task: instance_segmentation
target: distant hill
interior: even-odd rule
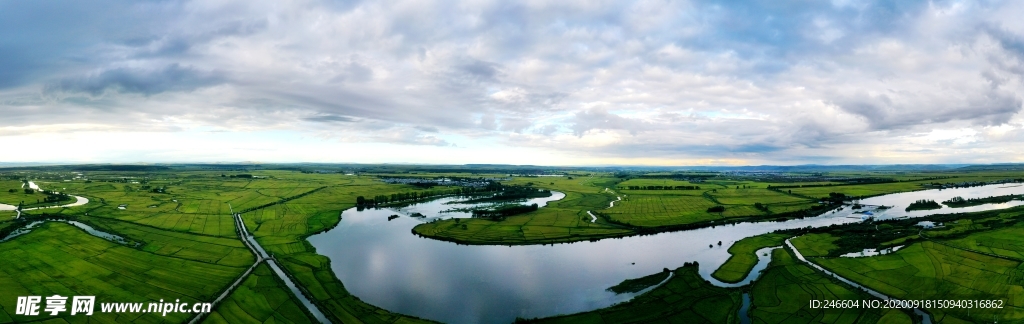
[[[964,164],[903,164],[881,165],[790,165],[730,166],[639,166],[619,165],[597,166],[550,166],[528,165],[478,164],[450,165],[408,164],[305,163],[266,163],[244,162],[220,163],[96,164],[70,164],[27,162],[0,162],[0,169],[34,170],[93,171],[142,171],[186,170],[233,171],[275,170],[392,173],[430,173],[434,172],[540,174],[561,173],[569,171],[628,172],[679,172],[683,171],[698,172],[792,172],[796,173],[815,172],[867,171],[884,172],[970,171],[993,170],[1024,170],[1024,163],[1011,163],[978,165]]]
[[[721,172],[732,171],[755,172],[826,172],[849,171],[941,171],[958,169],[967,166],[966,164],[896,164],[894,165],[806,165],[784,166],[763,165],[761,166],[701,166],[681,167],[681,169],[699,171],[716,171]]]
[[[971,165],[963,167],[956,169],[959,171],[971,171],[994,170],[1013,170],[1017,171],[1024,170],[1024,164],[1016,163],[1018,164],[999,164],[977,165]]]

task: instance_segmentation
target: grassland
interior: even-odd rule
[[[650,228],[670,226],[719,222],[743,219],[748,220],[782,214],[808,210],[819,205],[816,200],[798,197],[761,188],[721,188],[706,191],[656,190],[630,190],[625,199],[614,208],[604,212],[612,221],[632,226]],[[709,207],[725,206],[725,211],[720,213],[708,212]],[[761,204],[764,209],[757,209],[756,204]]]
[[[750,314],[755,323],[914,323],[909,315],[899,310],[864,308],[836,309],[810,308],[810,300],[869,300],[874,297],[846,285],[798,261],[788,249],[775,249],[773,253],[771,262],[760,279],[753,284],[750,291],[752,303]]]
[[[731,255],[729,259],[721,266],[712,273],[712,277],[725,282],[733,283],[742,281],[755,266],[758,261],[758,256],[755,254],[757,250],[768,247],[780,246],[791,235],[769,233],[745,238],[733,244],[728,250]]]
[[[629,178],[624,179],[598,173],[585,178],[517,178],[512,182],[524,185],[528,180],[536,186],[568,193],[566,199],[533,213],[509,218],[498,222],[487,220],[464,220],[457,225],[453,220],[421,225],[414,229],[414,233],[436,239],[468,244],[533,244],[580,241],[661,231],[687,229],[731,222],[789,218],[813,215],[829,206],[819,204],[820,197],[828,197],[830,192],[841,192],[851,196],[871,196],[889,193],[928,189],[927,184],[969,181],[990,181],[1021,177],[1017,172],[948,172],[944,173],[881,175],[870,173],[854,173],[847,176],[862,177],[884,177],[899,181],[873,184],[849,184],[813,181],[793,183],[763,182],[742,179],[716,178],[702,182],[693,182],[669,179]],[[699,186],[700,190],[634,190],[629,188],[651,186]],[[603,188],[614,188],[614,194],[622,198],[612,209],[605,206],[613,197]],[[812,187],[771,190],[770,186],[808,185]],[[586,210],[600,216],[598,222],[590,224]],[[724,212],[709,212],[709,207],[724,206]]]
[[[807,234],[794,238],[791,242],[796,249],[800,251],[803,256],[808,257],[821,257],[828,256],[834,250],[838,249],[838,246],[834,243],[840,238],[824,233],[818,233],[814,234]]]
[[[314,299],[334,322],[355,323],[365,322],[376,323],[406,322],[419,320],[388,312],[362,302],[349,294],[334,276],[325,257],[320,256],[303,240],[307,236],[335,225],[342,210],[353,206],[357,195],[385,194],[418,190],[413,187],[384,184],[372,177],[306,174],[292,171],[271,171],[253,172],[260,178],[242,178],[222,177],[220,172],[188,172],[146,173],[104,172],[90,173],[89,180],[59,181],[60,185],[70,193],[88,197],[92,201],[84,207],[39,210],[34,212],[71,216],[103,230],[116,233],[146,243],[137,250],[142,255],[179,260],[189,260],[236,270],[232,275],[222,278],[215,276],[221,290],[255,260],[237,237],[229,211],[261,206],[269,206],[244,215],[245,220],[263,245],[276,256],[297,282],[313,294]],[[284,203],[278,203],[318,189],[317,193]],[[110,280],[115,285],[130,285],[132,281]],[[44,188],[57,182],[35,181]],[[12,246],[5,242],[0,250],[6,251]],[[174,296],[150,294],[157,299]],[[211,296],[203,295],[203,302],[212,300]],[[188,283],[179,285],[184,289],[190,287]],[[253,316],[262,316],[258,308]],[[204,267],[187,267],[198,271]],[[20,236],[10,242],[24,240]],[[159,187],[163,192],[152,192]]]
[[[317,253],[304,238],[332,227],[340,220],[340,212],[355,205],[356,197],[420,190],[410,186],[388,185],[368,177],[343,177],[343,185],[335,185],[287,202],[243,214],[243,220],[261,245],[274,256],[299,285],[303,286],[312,295],[309,296],[332,321],[343,323],[410,323],[427,321],[390,312],[363,302],[349,293],[335,276],[330,266],[331,260]]]
[[[740,290],[715,287],[706,282],[699,276],[696,265],[689,265],[673,270],[673,277],[664,284],[628,302],[590,312],[540,319],[519,321],[530,323],[739,323],[738,310],[740,306]]]
[[[91,171],[80,178],[68,173],[22,173],[19,177],[32,179],[42,187],[88,197],[91,202],[84,206],[33,211],[68,216],[143,243],[139,248],[130,248],[98,239],[65,224],[49,223],[24,236],[0,244],[0,259],[26,261],[0,263],[0,301],[28,294],[94,294],[111,301],[147,301],[179,297],[184,301],[209,301],[255,260],[237,238],[229,212],[257,208],[242,217],[259,242],[273,255],[333,321],[348,323],[384,323],[423,322],[364,303],[350,294],[332,272],[329,259],[316,253],[304,238],[337,225],[341,211],[354,206],[356,196],[385,195],[423,190],[412,186],[383,184],[374,176],[302,173],[292,170],[244,170],[256,178],[229,177],[239,172],[190,170],[129,172]],[[498,221],[471,218],[456,226],[452,220],[420,225],[414,232],[432,238],[472,244],[533,244],[587,240],[630,235],[675,228],[680,225],[706,226],[728,221],[770,219],[816,207],[818,198],[834,191],[856,196],[923,189],[929,175],[910,174],[893,176],[904,182],[798,188],[777,192],[766,187],[793,183],[760,182],[738,177],[696,182],[662,179],[623,179],[608,173],[572,172],[570,177],[514,177],[508,184],[525,185],[565,192],[567,197],[539,210]],[[667,284],[626,303],[606,309],[545,320],[556,321],[647,321],[655,319],[735,323],[739,291],[712,287],[696,276],[696,267],[682,267]],[[993,216],[988,218],[966,219],[939,229],[925,231],[926,237],[903,231],[885,241],[890,245],[932,239],[937,246],[970,253],[960,257],[983,256],[1012,261],[1020,259],[1016,227],[1007,227],[1012,217]],[[208,321],[213,322],[304,322],[308,317],[264,270],[257,270]],[[846,245],[838,236],[812,233],[794,241],[805,255],[821,258]],[[821,281],[797,282],[811,277],[780,274],[769,290],[786,291],[795,285],[808,290],[832,288]],[[988,181],[1021,176],[1012,172],[939,173],[956,178],[936,181]],[[789,302],[761,304],[755,295],[754,302],[768,312],[754,317],[777,320],[783,310],[798,309]],[[748,272],[750,253],[737,250],[727,264],[733,276]],[[699,185],[701,190],[619,190],[627,185]],[[393,176],[422,176],[503,177],[507,174],[433,173],[397,173]],[[1021,281],[1014,267],[1000,277],[980,272],[981,285],[995,285],[990,280]],[[0,202],[17,204],[27,194],[0,190]],[[114,318],[93,317],[97,321],[159,321],[142,316]],[[863,277],[894,274],[893,269],[883,267],[866,272]],[[957,267],[938,281],[952,281],[947,276],[975,275]],[[0,228],[10,226],[13,212],[0,212]],[[0,309],[0,323],[14,320],[11,309]],[[707,213],[708,206],[725,205],[723,213]],[[0,180],[0,184],[20,189],[20,181]],[[846,319],[850,316],[823,314],[820,318]],[[949,257],[932,263],[957,263],[959,259]],[[949,313],[946,319],[965,319],[958,313]],[[593,223],[587,210],[602,215]],[[949,283],[934,283],[934,287],[952,289]],[[751,241],[742,251],[763,244]],[[796,310],[802,314],[815,315],[811,310]],[[793,267],[778,266],[794,274]],[[166,320],[182,321],[183,315]],[[608,207],[618,196],[624,199]],[[880,319],[896,319],[884,313]],[[862,314],[858,319],[876,318]]]
[[[905,192],[929,189],[921,185],[931,181],[919,181],[917,182],[899,182],[875,184],[840,185],[819,187],[786,189],[785,191],[790,192],[795,195],[805,196],[811,198],[827,198],[831,192],[841,193],[851,197],[869,197],[892,193]]]
[[[204,319],[203,323],[318,323],[315,319],[307,312],[301,302],[294,298],[283,282],[272,271],[266,264],[260,264],[237,289]]]
[[[587,214],[587,210],[604,210],[616,197],[604,190],[614,183],[612,178],[600,177],[574,178],[561,177],[538,180],[534,178],[517,178],[511,183],[524,185],[530,183],[537,187],[563,192],[567,196],[561,200],[550,202],[547,206],[535,212],[509,217],[500,221],[484,219],[464,219],[457,223],[453,220],[446,220],[418,225],[413,229],[413,233],[435,239],[451,241],[466,244],[489,244],[512,245],[570,242],[629,235],[637,233],[630,229],[611,224],[601,219],[596,222],[591,222],[591,217]]]
[[[96,296],[96,302],[154,302],[160,299],[193,303],[208,301],[246,269],[185,258],[155,254],[119,245],[90,235],[79,229],[67,224],[51,222],[43,224],[31,232],[4,243],[0,252],[0,259],[5,260],[0,266],[0,296],[0,322],[22,321],[38,319],[14,315],[13,302],[19,296],[50,296],[56,294],[63,296]],[[97,313],[88,319],[101,322],[183,322],[190,314],[168,314],[166,318],[157,314]],[[68,319],[69,313],[58,314],[70,321],[83,321],[88,318]]]
[[[954,322],[963,321],[974,322],[992,320],[1007,322],[1021,321],[1024,317],[1022,293],[1024,289],[1019,283],[1024,273],[1017,268],[1022,264],[1018,261],[985,255],[933,242],[928,241],[910,245],[894,253],[866,258],[824,258],[812,260],[840,275],[890,296],[903,299],[925,299],[940,296],[945,299],[986,300],[998,299],[1006,302],[1006,308],[998,310],[982,309],[929,309],[940,322]]]
[[[68,204],[75,202],[77,200],[73,197],[67,200],[56,202],[45,202],[46,195],[39,191],[34,191],[30,194],[25,192],[22,187],[23,181],[0,180],[0,204],[4,204],[16,206],[22,204],[23,208],[28,208]]]
[[[898,220],[867,226],[857,224],[829,229],[827,233],[808,234],[791,241],[808,259],[844,277],[884,294],[902,299],[935,299],[937,295],[943,299],[966,300],[1002,300],[1005,304],[1003,309],[985,309],[937,308],[927,309],[937,322],[950,323],[991,321],[1018,322],[1024,320],[1022,291],[1024,240],[1020,238],[1024,232],[1024,208],[1011,209],[976,213],[939,215],[928,217],[934,221],[941,221],[945,226],[929,229],[922,229],[913,225],[920,220]],[[883,255],[857,258],[834,257],[835,254],[857,249],[891,246],[904,245],[899,251]]]

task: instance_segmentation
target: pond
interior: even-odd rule
[[[520,246],[469,246],[423,238],[412,234],[411,229],[416,225],[436,218],[469,217],[468,213],[440,213],[445,210],[466,206],[449,204],[459,198],[449,197],[401,208],[346,209],[337,227],[308,239],[318,252],[332,259],[332,269],[348,290],[365,302],[396,312],[451,323],[510,323],[518,317],[533,318],[593,310],[631,299],[635,294],[616,294],[605,290],[623,281],[660,272],[664,268],[674,269],[686,262],[699,261],[701,277],[719,286],[748,285],[767,264],[768,258],[760,250],[758,268],[740,284],[728,285],[712,278],[710,274],[728,259],[728,248],[740,239],[777,230],[860,222],[862,216],[848,206],[841,211],[827,212],[819,216],[780,222],[750,222],[691,230],[567,244]],[[1024,193],[1024,187],[1005,188],[1005,184],[968,188],[935,190],[893,194],[860,200],[860,204],[894,206],[885,210],[872,210],[874,218],[917,217],[938,213],[961,212],[1006,208],[1024,204],[1020,201],[963,208],[905,212],[906,206],[917,199],[932,199],[940,202],[956,196],[971,198]],[[552,197],[532,199],[525,204],[537,203],[543,206],[549,201],[563,198],[564,194],[556,193]],[[422,219],[408,216],[418,212],[429,217]],[[400,216],[389,221],[391,214]]]

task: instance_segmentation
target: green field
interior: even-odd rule
[[[752,310],[750,315],[756,323],[912,323],[911,317],[906,313],[893,309],[858,308],[854,309],[835,309],[811,308],[810,300],[872,300],[871,296],[839,282],[832,278],[798,261],[787,248],[773,250],[771,263],[760,279],[755,282],[751,289]]]
[[[743,280],[758,262],[758,257],[755,253],[757,250],[768,247],[781,246],[784,240],[790,237],[790,235],[769,233],[745,238],[733,244],[728,250],[731,255],[729,259],[712,274],[713,277],[724,282],[734,283]]]
[[[14,315],[13,303],[18,296],[50,296],[56,294],[63,296],[96,296],[97,311],[101,302],[155,302],[161,299],[192,303],[209,301],[246,269],[237,267],[142,251],[116,244],[90,235],[70,225],[50,221],[29,233],[2,244],[0,259],[6,260],[0,267],[0,315],[0,322],[23,321],[37,318]],[[169,313],[165,319],[158,314],[126,313],[121,314],[95,312],[91,320],[106,322],[183,322],[192,314]],[[90,319],[85,317],[72,318],[68,313],[60,313],[60,317],[76,322]]]
[[[26,212],[29,217],[59,214],[141,243],[134,248],[101,240],[65,223],[51,222],[0,245],[0,269],[0,323],[29,320],[12,315],[16,296],[57,294],[97,295],[98,302],[148,302],[166,298],[208,303],[256,261],[237,236],[230,211],[244,211],[242,218],[252,233],[333,322],[345,323],[398,323],[427,321],[399,314],[366,303],[351,295],[334,275],[328,258],[320,255],[304,238],[337,225],[342,211],[355,205],[356,198],[424,191],[416,186],[385,184],[378,175],[402,177],[506,177],[513,172],[413,171],[382,167],[386,172],[354,174],[301,172],[292,167],[251,170],[208,170],[184,167],[160,171],[91,171],[83,173],[38,171],[0,172],[0,203],[34,202],[44,195],[23,193],[20,179],[31,179],[42,187],[90,198],[90,204],[71,208],[50,208]],[[592,240],[715,225],[730,221],[773,219],[802,215],[819,204],[817,199],[835,191],[857,196],[926,189],[925,184],[997,180],[1022,177],[1017,171],[911,173],[850,172],[827,175],[895,179],[902,182],[854,185],[831,181],[788,182],[726,173],[701,181],[643,178],[641,173],[566,171],[566,177],[515,177],[503,183],[565,192],[567,197],[537,211],[496,220],[482,219],[443,220],[419,225],[412,230],[421,236],[468,244],[522,245]],[[933,310],[936,320],[946,323],[989,320],[1022,321],[1024,269],[1024,210],[1018,209],[942,218],[943,227],[923,231],[909,221],[876,225],[851,225],[818,232],[771,234],[739,240],[728,250],[733,256],[712,275],[722,281],[740,281],[756,263],[758,248],[779,245],[788,236],[799,250],[814,261],[871,288],[902,298],[960,297],[977,299],[993,296],[1007,300],[1012,308],[996,311]],[[743,290],[752,293],[754,323],[808,322],[908,322],[905,313],[868,311],[828,312],[805,308],[809,299],[864,297],[793,260],[786,250],[776,250],[772,264],[754,285],[739,289],[715,288],[701,279],[692,265],[677,269],[668,283],[625,303],[589,312],[545,319],[557,322],[690,322],[735,323]],[[311,318],[265,266],[259,266],[205,321],[210,322],[305,323]],[[183,322],[192,314],[168,314],[167,318],[143,314],[89,317],[95,322]],[[845,250],[906,245],[904,249],[889,255],[857,259],[829,257]],[[693,186],[700,190],[629,190],[628,186]],[[12,211],[0,211],[0,230],[17,225]],[[768,190],[768,186],[822,185],[830,186]],[[80,322],[86,319],[63,316],[54,322]],[[640,281],[625,281],[629,289],[641,287]],[[724,206],[724,212],[707,212],[712,206]],[[600,215],[595,223],[586,212]],[[650,276],[643,286],[660,278]]]
[[[534,212],[509,217],[500,221],[485,219],[464,219],[457,223],[453,220],[446,220],[418,225],[414,229],[414,233],[431,238],[469,244],[498,244],[503,245],[532,244],[579,241],[635,234],[635,231],[610,224],[602,219],[592,223],[591,218],[586,212],[590,210],[605,210],[615,196],[603,190],[611,185],[611,178],[594,178],[572,179],[560,177],[553,179],[543,179],[546,183],[536,182],[534,186],[566,193],[566,197]],[[537,181],[533,178],[518,178],[511,183],[520,184]]]
[[[293,297],[287,287],[272,271],[265,263],[257,267],[243,283],[210,314],[205,318],[203,323],[318,323],[315,319],[307,312],[301,302]]]
[[[800,251],[803,256],[808,257],[821,257],[829,255],[829,253],[839,247],[833,243],[840,238],[827,234],[806,234],[792,239],[791,242],[796,249]]]
[[[1022,264],[1018,261],[993,257],[933,242],[923,242],[910,245],[892,254],[862,258],[836,258],[814,259],[813,261],[847,278],[890,296],[903,299],[933,299],[940,295],[944,299],[985,300],[999,299],[1006,303],[1006,308],[998,310],[990,309],[941,309],[928,309],[936,318],[943,322],[957,322],[961,320],[975,322],[993,319],[1003,322],[1012,322],[1024,320],[1024,311],[1020,308],[1024,302],[1024,289],[1021,285],[1022,272],[1017,268]]]
[[[930,218],[942,221],[945,226],[929,229],[913,228],[917,220],[895,221],[874,226],[850,225],[833,229],[826,233],[809,234],[793,239],[792,243],[810,260],[846,278],[887,295],[903,299],[934,299],[977,300],[1002,300],[1005,304],[1003,309],[926,308],[938,323],[978,322],[996,320],[1003,322],[1018,322],[1024,320],[1024,312],[1021,307],[1024,302],[1024,270],[1021,271],[1024,252],[1024,222],[1024,209],[1014,208],[1008,210],[961,214],[939,215]],[[890,254],[856,258],[830,257],[836,253],[863,248],[892,246],[903,245],[901,249]],[[878,234],[866,234],[857,228],[865,228]]]
[[[303,286],[311,293],[311,297],[325,314],[335,322],[348,323],[377,323],[424,322],[418,319],[390,312],[363,302],[348,292],[330,269],[330,259],[316,253],[315,249],[304,240],[308,236],[333,226],[340,220],[340,212],[355,205],[355,197],[415,190],[411,187],[384,184],[371,178],[355,178],[349,177],[343,186],[332,186],[294,200],[243,214],[246,225],[264,248],[276,257],[282,266],[292,275],[299,285]]]

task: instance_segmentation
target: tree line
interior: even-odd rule
[[[521,214],[538,210],[539,208],[538,204],[535,203],[530,205],[510,205],[501,207],[494,209],[483,209],[473,210],[472,213],[473,217],[482,218],[501,219],[510,216]]]
[[[415,192],[394,193],[387,195],[382,194],[373,196],[369,198],[362,196],[356,197],[356,205],[359,207],[373,207],[388,204],[415,201],[442,196],[454,195],[459,196],[469,196],[487,192],[492,192],[501,191],[504,187],[500,183],[491,181],[486,186],[480,187],[458,187],[445,189],[414,191]]]
[[[698,190],[702,189],[698,186],[626,186],[624,187],[620,187],[620,189],[637,190]]]

